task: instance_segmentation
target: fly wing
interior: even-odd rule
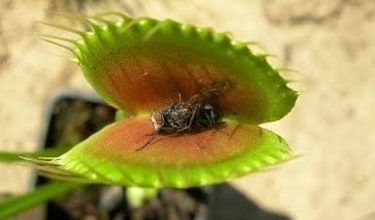
[[[189,99],[187,102],[192,104],[197,103],[201,103],[209,101],[223,94],[233,87],[233,84],[228,81],[220,81],[211,84],[204,88],[198,93],[189,98]]]

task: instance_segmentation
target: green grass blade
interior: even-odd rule
[[[40,187],[31,192],[21,196],[13,197],[0,201],[0,219],[5,219],[15,215],[36,205],[63,194],[68,192],[71,190],[80,186],[80,184],[75,183],[55,181]]]

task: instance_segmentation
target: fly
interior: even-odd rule
[[[162,133],[176,134],[186,132],[193,130],[202,130],[211,128],[217,125],[220,121],[220,113],[213,103],[214,100],[231,88],[231,84],[228,82],[218,82],[210,85],[203,89],[197,94],[192,96],[186,101],[178,101],[170,104],[164,108],[153,112],[150,118],[154,128],[154,131],[151,135],[150,139],[141,147],[136,150],[137,151],[141,150],[154,140],[157,134]]]

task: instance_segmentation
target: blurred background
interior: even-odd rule
[[[38,149],[38,140],[43,124],[43,111],[48,100],[55,91],[65,88],[86,91],[92,91],[77,67],[71,60],[68,52],[40,40],[38,33],[54,33],[55,30],[38,26],[38,21],[70,23],[56,16],[56,12],[76,12],[92,14],[112,10],[121,11],[135,17],[150,16],[161,19],[168,18],[201,26],[209,26],[221,31],[226,31],[237,40],[258,42],[252,49],[275,55],[269,57],[269,61],[277,66],[298,71],[283,71],[282,75],[297,82],[291,86],[303,91],[293,111],[280,121],[264,125],[284,137],[290,145],[302,157],[265,172],[251,175],[229,182],[262,208],[272,210],[294,220],[336,219],[361,220],[375,219],[375,128],[375,19],[375,0],[312,0],[308,1],[294,0],[232,0],[193,0],[189,1],[155,0],[141,0],[137,1],[123,0],[100,1],[92,0],[0,0],[0,151],[32,151]],[[31,174],[30,169],[13,165],[0,165],[0,194],[21,194],[28,190]]]

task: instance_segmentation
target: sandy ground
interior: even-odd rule
[[[277,56],[269,60],[277,66],[298,69],[299,73],[287,72],[283,74],[298,81],[299,86],[304,91],[292,112],[282,120],[265,126],[281,134],[302,157],[270,171],[248,176],[231,182],[262,207],[282,213],[292,219],[310,220],[321,219],[366,220],[375,219],[375,134],[375,116],[373,112],[375,108],[375,2],[371,0],[318,0],[308,1],[290,0],[268,1],[227,1],[223,0],[209,1],[141,1],[123,1],[119,3],[113,0],[104,5],[91,0],[79,1],[25,0],[0,0],[0,126],[0,150],[33,150],[37,148],[37,141],[42,123],[43,107],[50,96],[58,89],[71,88],[88,91],[89,87],[65,51],[38,40],[38,32],[50,33],[54,30],[39,27],[36,22],[40,20],[58,21],[55,11],[100,11],[114,8],[135,16],[149,15],[158,18],[170,18],[199,25],[210,26],[231,33],[236,39],[259,42],[265,51]],[[26,168],[1,165],[0,192],[22,193],[27,189],[29,173]]]

